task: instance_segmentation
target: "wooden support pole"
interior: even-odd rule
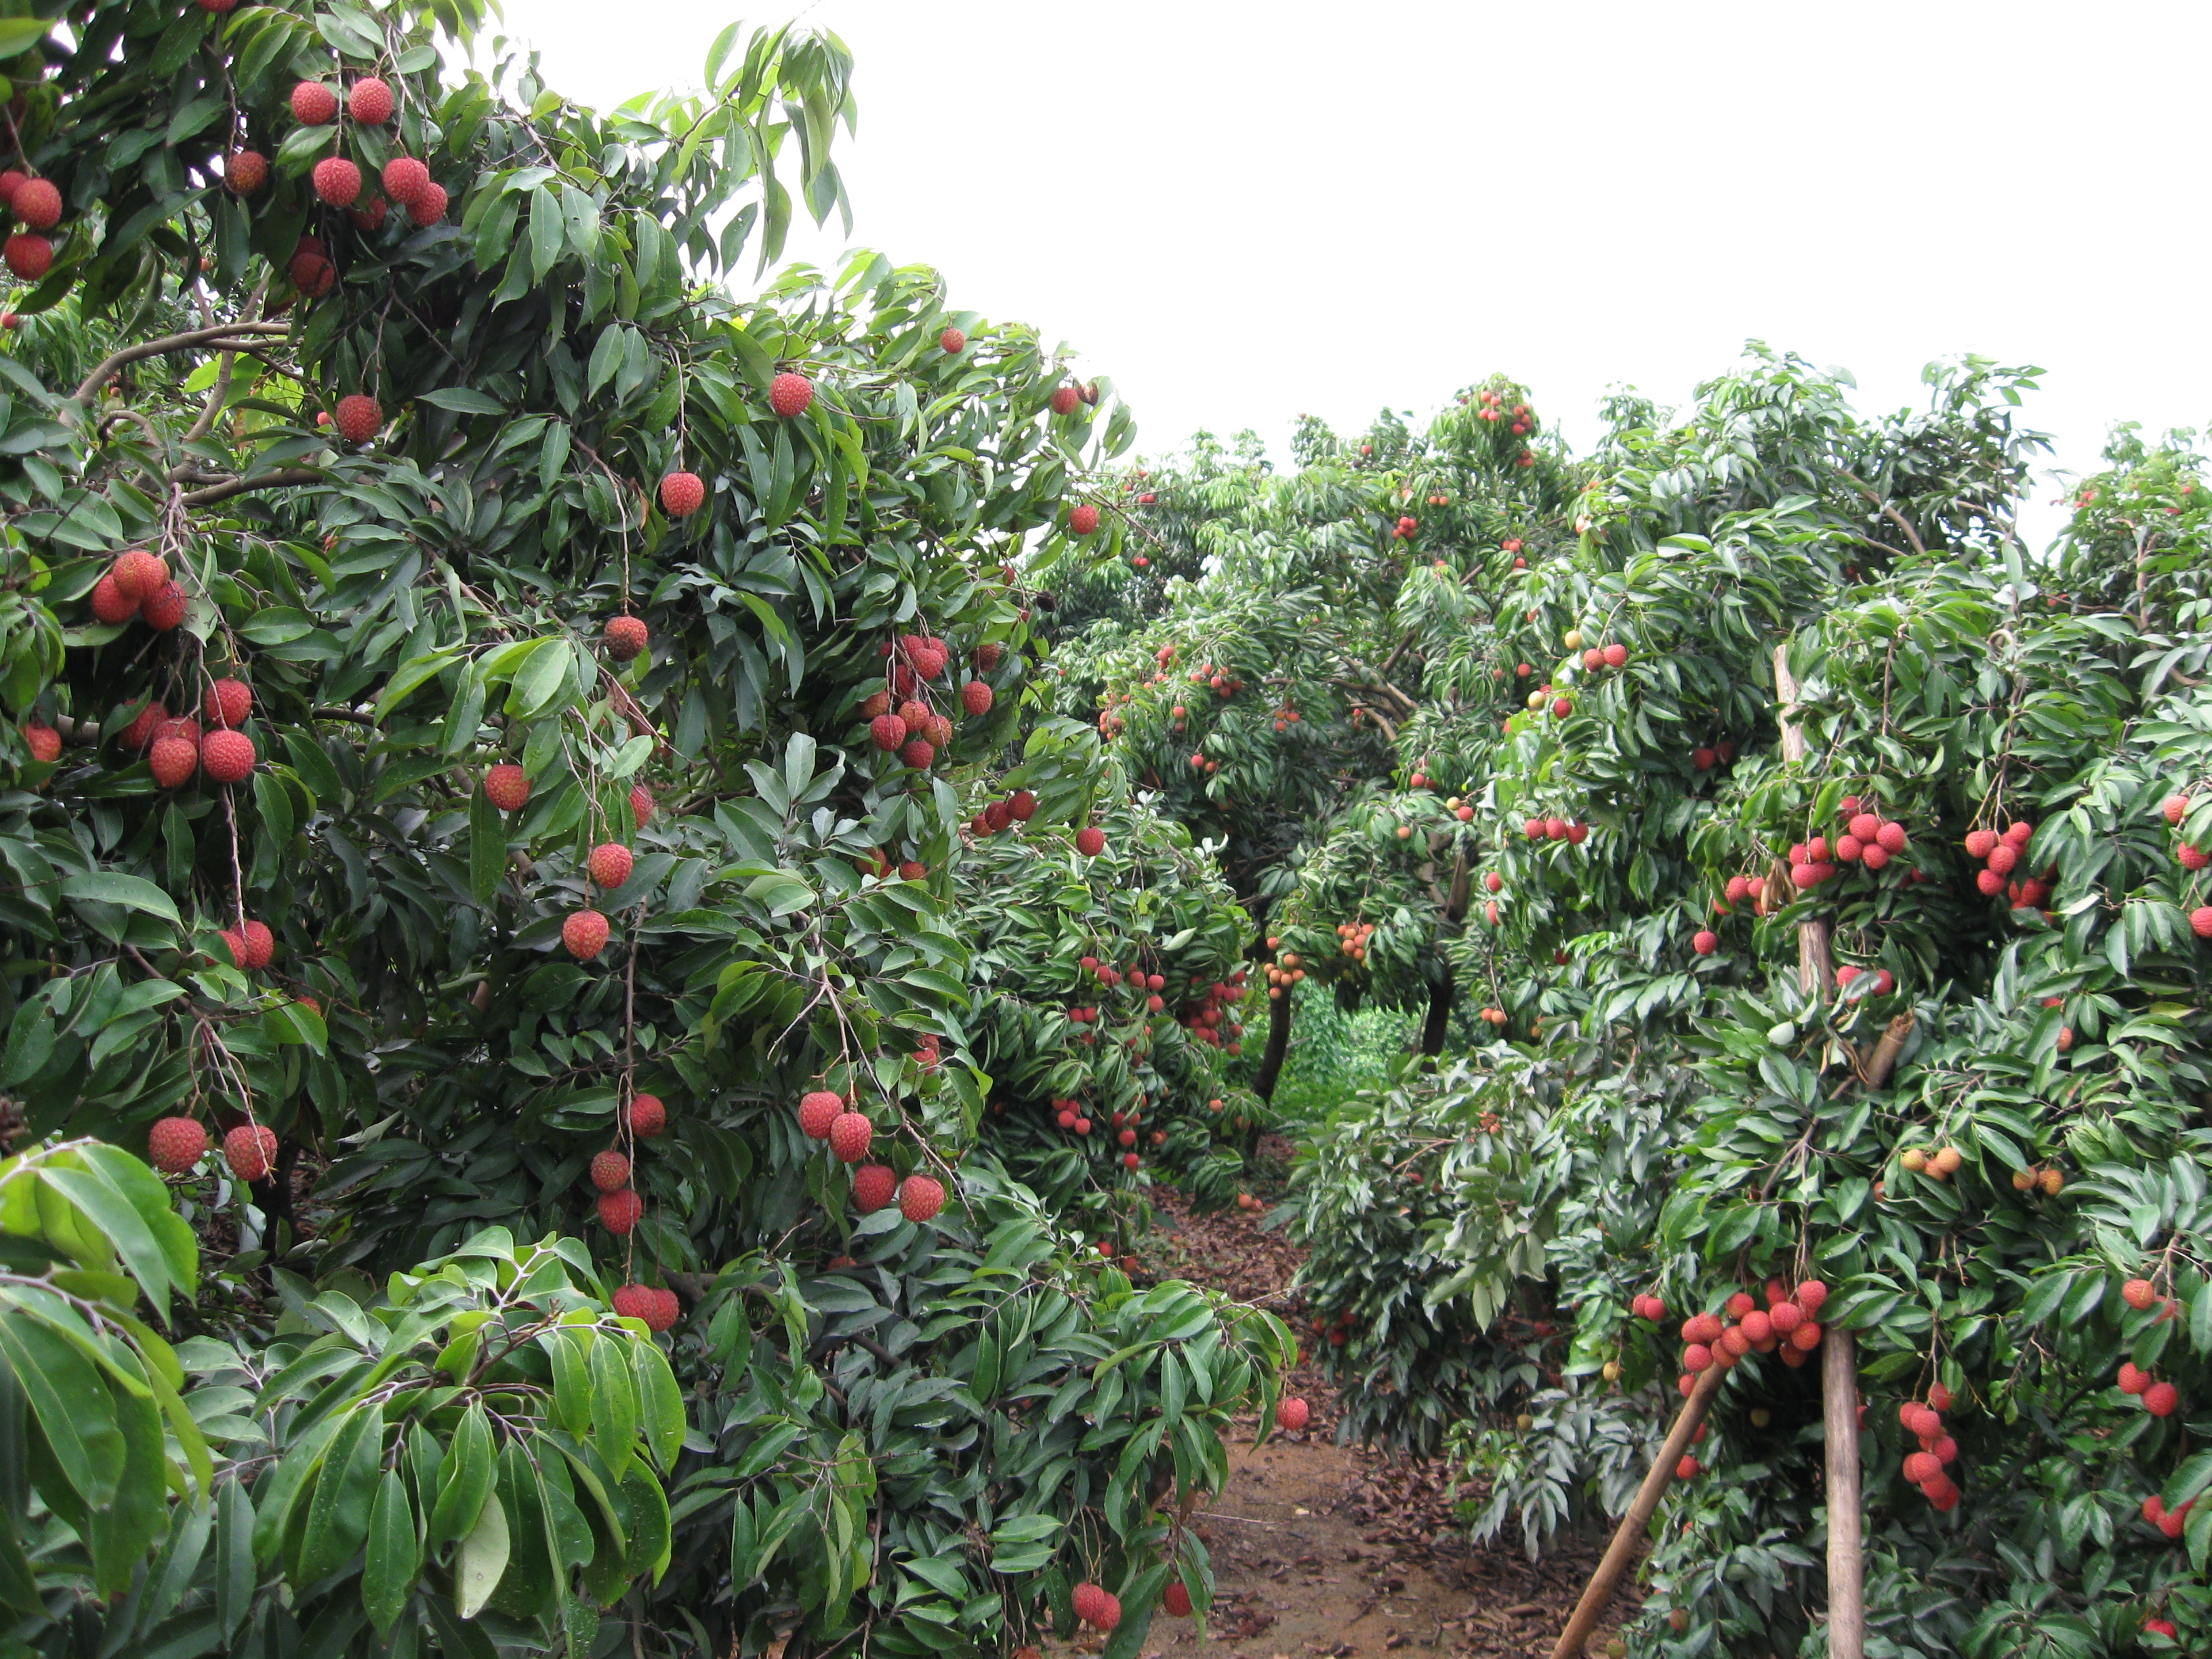
[[[1824,1332],[1822,1364],[1829,1659],[1863,1659],[1865,1620],[1861,1470],[1859,1462],[1855,1346],[1850,1333],[1830,1326]],[[1800,987],[1809,995],[1825,995],[1832,982],[1832,944],[1828,924],[1824,919],[1804,921],[1798,931]],[[1774,667],[1782,750],[1786,761],[1802,763],[1808,753],[1804,736],[1793,714],[1799,688],[1790,668],[1787,642],[1775,651]],[[1886,1081],[1911,1026],[1909,1014],[1892,1023],[1874,1057]]]
[[[1634,1559],[1638,1542],[1646,1530],[1728,1371],[1716,1364],[1698,1378],[1654,1464],[1621,1521],[1601,1562],[1553,1650],[1551,1659],[1581,1659],[1587,1641],[1613,1597],[1619,1583]]]

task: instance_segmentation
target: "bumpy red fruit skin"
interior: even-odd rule
[[[592,960],[599,955],[607,943],[610,930],[607,919],[595,909],[585,908],[572,913],[563,922],[562,934],[563,944],[573,957],[580,961]]]
[[[1068,522],[1069,532],[1079,537],[1086,537],[1095,532],[1098,526],[1100,517],[1098,507],[1090,503],[1082,503],[1071,509]]]
[[[597,1200],[596,1209],[600,1223],[616,1235],[626,1235],[633,1231],[642,1212],[641,1200],[634,1189],[626,1189],[604,1194]]]
[[[210,685],[204,696],[204,716],[212,727],[234,728],[243,725],[251,712],[252,699],[252,689],[244,682],[233,678],[223,678]]]
[[[2154,1383],[2146,1389],[2142,1397],[2144,1408],[2152,1415],[2161,1418],[2172,1415],[2179,1408],[2179,1398],[2178,1389],[2172,1382],[2161,1382]]]
[[[269,175],[269,164],[265,156],[254,150],[239,150],[228,154],[224,160],[225,186],[234,195],[243,197],[256,194],[265,186]]]
[[[801,1131],[811,1139],[828,1139],[836,1120],[846,1111],[843,1101],[836,1092],[823,1090],[811,1091],[802,1097],[799,1115]]]
[[[1090,826],[1079,830],[1075,837],[1078,853],[1085,857],[1097,857],[1103,852],[1105,846],[1104,830],[1095,826]]]
[[[933,764],[936,756],[935,747],[925,738],[915,738],[907,742],[900,750],[901,759],[908,766],[917,770],[926,770]]]
[[[21,730],[24,739],[33,760],[41,763],[52,763],[59,759],[63,746],[61,736],[56,728],[32,720],[25,724]]]
[[[890,1203],[899,1187],[898,1178],[893,1170],[884,1165],[866,1164],[854,1172],[853,1197],[854,1207],[863,1213],[874,1213]]]
[[[138,613],[138,602],[120,592],[112,574],[104,574],[94,584],[90,595],[91,606],[96,622],[111,625],[126,623]]]
[[[804,375],[787,371],[777,374],[770,385],[770,405],[775,414],[785,418],[793,418],[804,413],[812,402],[814,389],[811,381]]]
[[[665,1132],[667,1119],[665,1103],[657,1096],[641,1093],[635,1096],[623,1116],[623,1126],[639,1139],[657,1139]]]
[[[364,443],[374,437],[383,423],[383,411],[377,399],[366,394],[356,393],[341,398],[335,411],[335,424],[341,437],[349,443]]]
[[[958,355],[963,350],[967,342],[964,333],[957,328],[947,328],[940,334],[939,347],[948,355]]]
[[[651,792],[643,783],[633,787],[629,797],[629,802],[637,828],[641,828],[653,817],[656,803]]]
[[[1303,1398],[1291,1397],[1282,1400],[1279,1404],[1276,1415],[1278,1425],[1285,1431],[1294,1432],[1304,1431],[1310,1419],[1310,1407]]]
[[[295,118],[306,125],[326,125],[336,118],[339,106],[336,92],[324,82],[303,80],[295,87],[290,98],[290,106]]]
[[[288,274],[294,285],[307,298],[319,298],[328,295],[335,285],[337,275],[335,267],[319,243],[311,238],[303,238],[288,264]]]
[[[149,1131],[149,1157],[154,1166],[167,1175],[187,1173],[206,1154],[210,1143],[206,1129],[197,1119],[174,1116],[158,1120]]]
[[[234,1174],[240,1180],[253,1183],[268,1178],[277,1152],[277,1140],[274,1132],[265,1126],[241,1124],[227,1132],[223,1139],[223,1154]]]
[[[1193,1610],[1193,1604],[1188,1590],[1181,1581],[1177,1580],[1170,1583],[1164,1593],[1162,1601],[1163,1608],[1171,1618],[1184,1618],[1190,1616]]]
[[[437,223],[442,219],[448,203],[448,193],[443,186],[434,181],[422,185],[418,192],[406,204],[410,221],[419,228],[425,228]]]
[[[2150,1307],[2156,1298],[2156,1291],[2150,1281],[2138,1278],[2128,1280],[2123,1286],[2122,1294],[2123,1299],[2130,1308],[2142,1311]]]
[[[366,125],[381,125],[391,118],[396,105],[392,87],[381,78],[368,76],[356,82],[348,94],[348,112],[353,120]]]
[[[979,716],[988,714],[994,702],[994,694],[992,687],[981,681],[971,680],[963,684],[960,694],[963,705],[970,715]]]
[[[656,1301],[651,1287],[637,1284],[628,1284],[617,1288],[611,1298],[613,1310],[617,1316],[648,1322]]]
[[[140,602],[140,616],[148,625],[158,631],[173,631],[184,622],[188,608],[187,598],[180,585],[168,580],[151,592]]]
[[[318,162],[313,171],[313,181],[317,195],[328,204],[337,207],[351,207],[358,199],[362,191],[362,175],[357,164],[343,156],[329,156]]]
[[[163,788],[176,788],[189,781],[199,767],[200,757],[198,745],[182,737],[164,737],[153,743],[149,757],[149,767],[155,781]]]
[[[906,741],[907,727],[904,720],[896,714],[885,713],[876,715],[870,722],[871,737],[878,748],[885,752],[896,751]]]
[[[502,811],[519,811],[526,803],[532,787],[523,767],[512,763],[501,763],[489,769],[484,778],[485,794],[492,804]]]
[[[593,1185],[603,1193],[620,1190],[629,1183],[630,1161],[618,1151],[606,1151],[595,1155],[590,1164],[590,1175]]]
[[[3,256],[9,270],[18,277],[27,282],[42,278],[52,266],[53,246],[47,238],[35,234],[18,233],[7,238]]]
[[[908,1221],[917,1224],[927,1222],[943,1211],[945,1196],[944,1185],[933,1178],[917,1175],[908,1176],[900,1186],[898,1199],[902,1213]]]
[[[629,879],[634,866],[634,859],[629,848],[618,843],[610,842],[595,847],[589,856],[588,871],[592,881],[603,888],[611,890],[619,888]]]
[[[1998,843],[2000,838],[1995,832],[1985,830],[1978,830],[1969,832],[1964,840],[1964,847],[1969,856],[1977,860],[1987,860]]]
[[[1717,949],[1718,941],[1717,935],[1709,931],[1701,931],[1693,936],[1692,945],[1693,951],[1701,956],[1712,955]]]
[[[249,920],[244,923],[240,933],[243,948],[238,952],[239,965],[251,971],[266,969],[272,962],[275,950],[275,939],[271,930],[263,922]]]
[[[58,188],[49,180],[43,179],[29,179],[18,187],[9,204],[17,218],[31,231],[43,231],[52,228],[61,217],[62,202]]]
[[[864,1115],[848,1111],[840,1115],[831,1124],[830,1138],[832,1152],[842,1163],[852,1164],[860,1162],[866,1156],[872,1137],[872,1125]]]
[[[410,156],[396,156],[386,162],[381,174],[385,191],[391,199],[404,205],[410,205],[430,182],[430,175],[425,163]]]
[[[647,626],[642,619],[635,616],[621,615],[609,619],[605,632],[605,640],[609,656],[619,662],[628,662],[638,656],[646,647],[649,636]]]
[[[1050,396],[1049,405],[1054,414],[1065,416],[1073,412],[1081,399],[1078,389],[1071,386],[1064,386],[1054,390]]]
[[[703,504],[706,494],[703,481],[695,473],[678,470],[665,475],[660,482],[659,496],[664,511],[672,518],[684,518],[695,514]]]
[[[1075,1587],[1071,1598],[1073,1608],[1080,1621],[1103,1632],[1109,1632],[1117,1626],[1121,1617],[1121,1609],[1118,1599],[1095,1583],[1083,1583]]]
[[[669,1330],[678,1322],[682,1315],[682,1305],[675,1291],[665,1287],[658,1287],[653,1291],[653,1310],[646,1316],[648,1328],[657,1333]]]
[[[220,784],[237,784],[251,775],[258,758],[252,739],[239,731],[222,730],[209,733],[202,746],[202,763],[210,779]]]

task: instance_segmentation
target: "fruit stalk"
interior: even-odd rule
[[[1722,1383],[1729,1371],[1715,1364],[1700,1374],[1648,1474],[1620,1523],[1599,1565],[1552,1651],[1551,1659],[1581,1659],[1586,1642],[1612,1600],[1620,1581],[1644,1541],[1646,1530]]]

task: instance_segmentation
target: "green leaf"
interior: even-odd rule
[[[311,1583],[333,1572],[360,1548],[366,1535],[382,1451],[383,1407],[374,1400],[352,1409],[331,1445],[315,1483],[300,1548],[295,1579]]]
[[[362,1599],[379,1636],[386,1635],[405,1608],[422,1565],[414,1513],[404,1480],[397,1471],[386,1471],[381,1478],[369,1518]]]
[[[510,1545],[507,1517],[498,1497],[494,1493],[483,1503],[475,1524],[461,1540],[456,1554],[454,1574],[454,1601],[456,1612],[463,1620],[472,1620],[491,1597],[507,1568]]]
[[[686,1427],[683,1395],[666,1358],[655,1344],[641,1340],[630,1342],[630,1361],[636,1385],[640,1419],[648,1452],[658,1467],[665,1473],[671,1470],[682,1447]]]
[[[118,906],[148,914],[181,927],[181,919],[172,898],[158,886],[143,878],[108,871],[96,871],[65,876],[61,884],[61,893],[69,899]]]
[[[590,1441],[618,1482],[633,1456],[640,1416],[633,1370],[623,1349],[635,1339],[603,1328],[593,1341],[590,1361],[592,1415]]]
[[[492,1489],[497,1469],[489,1420],[482,1405],[472,1403],[462,1416],[455,1431],[450,1451],[441,1465],[440,1487],[427,1530],[426,1545],[434,1553],[451,1540],[466,1536],[475,1527]]]
[[[10,1310],[14,1298],[0,1297],[0,1361],[7,1364],[28,1401],[54,1462],[84,1508],[98,1509],[112,1500],[125,1463],[125,1447],[122,1431],[112,1413],[104,1409],[111,1397],[91,1363],[70,1344],[42,1322]],[[57,1496],[42,1485],[40,1489],[53,1502]]]

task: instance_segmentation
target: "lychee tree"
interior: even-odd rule
[[[3,1215],[31,1277],[96,1304],[95,1322],[183,1292],[203,1340],[107,1367],[205,1401],[206,1463],[173,1481],[137,1451],[94,1454],[91,1502],[128,1499],[132,1518],[84,1559],[60,1487],[9,1488],[7,1599],[41,1653],[222,1640],[339,1651],[633,1650],[986,1652],[1073,1614],[1080,1585],[1121,1598],[1115,1652],[1133,1651],[1171,1575],[1203,1610],[1205,1554],[1182,1521],[1224,1474],[1218,1432],[1235,1410],[1273,1411],[1283,1328],[1171,1282],[1140,1290],[974,1145],[989,1084],[974,922],[996,895],[962,878],[963,800],[999,788],[1035,690],[1032,582],[1114,545],[1083,481],[1127,439],[1127,413],[1024,328],[952,309],[934,272],[866,254],[733,298],[725,274],[777,258],[796,195],[818,220],[842,205],[831,140],[851,115],[848,59],[834,38],[786,29],[719,40],[701,93],[594,114],[548,90],[526,61],[475,70],[471,9],[130,4],[96,5],[52,40],[14,117],[19,300],[5,374],[9,595],[0,630],[16,791],[0,804],[11,958],[1,1067],[29,1144]],[[1120,805],[1092,750],[1054,742],[1015,768],[1042,808],[987,854],[1006,879],[1049,882],[1103,856],[1173,862],[1184,849]],[[201,1258],[149,1283],[124,1213],[54,1147],[103,1142],[158,1166]],[[652,1362],[676,1378],[685,1421],[635,1414]],[[109,1243],[14,1199],[33,1188],[69,1192]],[[49,1385],[43,1351],[8,1356],[18,1401]],[[491,1481],[457,1533],[444,1492]],[[105,1601],[144,1561],[158,1594]],[[1233,911],[1192,882],[1192,926]],[[646,1425],[653,1469],[623,1452]]]

